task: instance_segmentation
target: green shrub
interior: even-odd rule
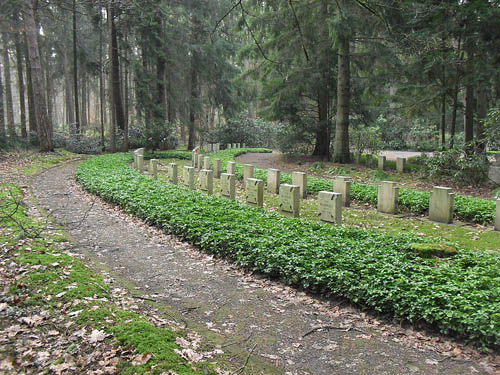
[[[409,251],[416,243],[426,242],[417,236],[406,234],[395,236],[377,232],[320,224],[305,220],[283,217],[276,213],[241,205],[234,201],[207,195],[175,185],[169,185],[140,174],[125,165],[132,159],[129,154],[114,154],[94,158],[80,164],[76,172],[76,177],[86,190],[99,195],[106,200],[120,205],[128,212],[213,254],[230,258],[240,266],[275,277],[279,277],[289,283],[313,290],[327,291],[383,313],[392,313],[396,318],[414,322],[424,322],[447,334],[457,335],[477,344],[494,348],[500,348],[500,279],[498,275],[499,255],[458,249],[453,258],[445,262],[437,262],[419,257]]]

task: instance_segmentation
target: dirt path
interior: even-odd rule
[[[192,327],[205,328],[205,335],[212,334],[222,340],[222,347],[238,346],[273,365],[275,370],[262,373],[331,375],[336,374],[495,374],[491,358],[478,355],[473,351],[439,337],[398,327],[334,300],[321,300],[274,282],[247,274],[227,263],[202,253],[171,236],[166,236],[104,203],[82,192],[73,180],[75,163],[47,170],[33,181],[33,190],[36,198],[56,220],[65,226],[81,251],[109,268],[116,278],[128,280],[134,288],[145,293],[147,297],[163,303],[169,309],[176,312]]]

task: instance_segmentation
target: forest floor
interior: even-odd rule
[[[236,269],[231,264],[200,252],[195,248],[159,231],[82,191],[73,178],[75,162],[43,172],[33,180],[34,198],[63,226],[74,241],[73,251],[84,255],[89,262],[103,269],[132,296],[149,301],[160,319],[173,319],[195,331],[215,346],[223,348],[236,363],[246,363],[245,372],[249,374],[369,374],[399,374],[404,373],[441,374],[499,373],[498,358],[477,352],[472,348],[442,336],[393,323],[385,317],[372,315],[356,308],[341,300],[309,295],[271,280]]]
[[[338,175],[344,175],[352,178],[354,182],[361,183],[376,183],[380,181],[385,180],[397,182],[400,188],[408,188],[423,191],[431,191],[434,186],[446,186],[451,187],[456,194],[472,196],[485,199],[492,199],[493,190],[499,187],[486,184],[478,186],[466,185],[462,183],[454,183],[450,181],[431,181],[427,178],[423,178],[417,173],[405,173],[401,174],[391,170],[379,171],[375,168],[369,168],[363,165],[349,164],[342,164],[330,162],[324,162],[317,158],[309,155],[295,155],[291,157],[273,150],[273,153],[250,153],[241,155],[236,158],[238,162],[246,164],[252,164],[257,167],[265,169],[270,168],[275,168],[288,173],[295,171],[300,171],[316,177],[333,178]],[[396,160],[397,157],[407,157],[420,156],[422,152],[396,151],[384,151],[380,153],[386,156],[388,160]],[[317,168],[319,162],[321,167]]]

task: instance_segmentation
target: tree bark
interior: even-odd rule
[[[45,93],[42,80],[41,67],[37,36],[37,30],[34,17],[33,6],[30,0],[24,0],[24,18],[27,42],[28,56],[30,62],[31,74],[31,78],[33,90],[34,107],[38,128],[38,135],[41,151],[53,151],[52,134],[52,127],[48,120]]]
[[[334,148],[334,154],[333,158],[335,162],[344,163],[349,163],[350,159],[349,146],[349,124],[350,102],[350,51],[349,40],[345,35],[340,35],[339,39],[338,54],[338,67],[337,100],[336,130]]]
[[[73,53],[73,77],[74,103],[75,129],[76,135],[80,134],[81,129],[80,128],[79,105],[79,101],[78,78],[78,72],[77,49],[77,38],[76,15],[76,0],[73,0],[72,15],[72,19]]]
[[[3,90],[2,68],[0,65],[0,141],[5,140],[6,136],[5,119],[4,109]]]
[[[35,104],[31,73],[31,65],[28,53],[28,49],[27,36],[25,31],[24,35],[25,57],[26,72],[26,76],[28,104],[28,116],[29,122],[28,139],[35,133],[38,138],[38,127],[36,115],[35,110]]]
[[[24,57],[23,50],[20,39],[18,34],[16,32],[15,37],[15,41],[16,59],[17,65],[18,87],[19,94],[20,114],[21,136],[23,139],[27,139],[26,114],[25,91],[24,83],[23,60]]]
[[[50,55],[51,53],[48,41],[46,41],[45,56],[45,70],[46,86],[47,108],[49,123],[53,123],[54,114],[53,107],[53,102],[52,98],[53,92],[51,72]]]
[[[5,95],[5,99],[7,119],[7,129],[8,135],[12,137],[16,136],[15,128],[14,123],[14,110],[13,105],[12,90],[10,70],[9,44],[9,40],[6,33],[3,33],[2,37],[3,43],[3,52],[2,57],[3,63],[4,83]]]
[[[445,141],[446,121],[446,93],[442,93],[441,104],[441,130],[440,128],[441,134],[441,147],[444,148],[445,146]]]
[[[197,51],[193,48],[191,59],[190,77],[191,79],[191,90],[189,110],[188,140],[188,150],[194,149],[196,141],[196,113],[197,111],[199,94],[197,65],[199,60]],[[199,30],[201,26],[199,21],[193,13],[191,22],[192,32],[192,42],[195,46],[198,42],[200,30]]]
[[[122,151],[127,152],[129,148],[128,132],[129,122],[129,87],[128,82],[129,78],[128,61],[128,30],[126,26],[125,28],[124,37],[125,41],[125,45],[124,54],[125,57],[122,62],[123,64],[123,83],[124,89],[123,87],[124,110],[124,129],[123,133],[124,138],[124,142],[122,146]]]
[[[104,115],[104,101],[105,103],[104,89],[103,54],[103,34],[102,29],[103,25],[102,18],[102,13],[99,22],[99,81],[99,99],[100,109],[101,143],[101,148],[104,152],[104,126],[105,122]]]
[[[450,131],[450,147],[453,148],[454,146],[454,142],[456,130],[456,125],[458,106],[458,83],[456,83],[454,88],[453,95],[452,115]]]
[[[474,129],[474,86],[472,83],[468,83],[465,88],[464,103],[465,101],[464,126],[464,130],[465,150],[468,155],[472,154],[474,151],[473,141],[474,137],[473,131]]]
[[[111,89],[113,92],[113,97],[116,126],[123,131],[125,122],[123,109],[123,105],[121,92],[120,69],[118,45],[116,27],[114,18],[115,8],[115,0],[111,0],[110,11],[110,35],[111,57],[111,81],[112,85]]]
[[[478,84],[477,95],[477,120],[475,129],[476,131],[475,135],[476,139],[476,153],[484,155],[486,150],[486,142],[484,134],[483,122],[487,115],[488,107],[488,87],[486,82],[482,82]]]

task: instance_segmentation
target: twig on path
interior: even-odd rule
[[[254,351],[257,346],[257,342],[248,353],[244,363],[241,367],[234,371],[231,375],[241,374],[244,370],[246,367],[248,363],[250,358]]]
[[[237,344],[241,344],[245,342],[249,342],[247,341],[253,336],[253,332],[250,332],[250,333],[247,337],[240,341],[232,341],[227,343],[223,345],[221,345],[221,348],[231,346]]]
[[[140,296],[132,296],[132,298],[143,300],[154,302],[156,303],[157,301],[151,298]]]
[[[301,336],[303,338],[317,331],[322,330],[339,330],[343,331],[348,332],[352,330],[357,331],[362,333],[366,333],[365,332],[355,327],[342,327],[328,325],[322,326],[315,327],[310,330]]]

